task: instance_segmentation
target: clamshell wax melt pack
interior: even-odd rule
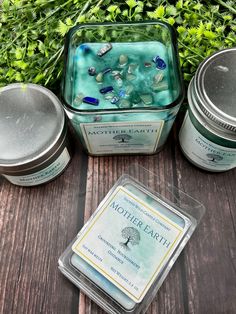
[[[204,213],[204,208],[202,204],[176,189],[165,184],[166,190],[170,196],[169,200],[158,193],[150,190],[149,186],[145,186],[143,182],[151,182],[146,178],[150,177],[156,181],[156,176],[143,169],[143,179],[138,181],[136,177],[129,174],[124,174],[109,191],[89,220],[59,259],[59,268],[62,272],[68,278],[93,300],[109,313],[136,313],[144,312],[154,297],[173,264],[189,239]]]
[[[65,109],[78,137],[87,153],[94,155],[134,154],[154,154],[162,148],[167,138],[183,99],[183,83],[179,64],[177,42],[174,30],[170,25],[159,21],[150,22],[120,23],[86,24],[80,25],[71,29],[67,36],[65,47],[65,66],[62,87],[62,96]]]

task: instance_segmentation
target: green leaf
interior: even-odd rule
[[[232,15],[230,14],[222,14],[221,16],[223,17],[224,21],[228,21],[232,20]]]
[[[108,12],[114,13],[118,7],[117,5],[110,5],[107,9]]]
[[[59,20],[57,29],[56,30],[60,35],[64,37],[67,32],[69,29],[68,25],[67,25],[60,20]]]
[[[15,65],[16,67],[21,69],[24,70],[28,67],[28,63],[26,63],[22,60],[15,60],[13,63],[14,67]]]
[[[15,53],[16,60],[17,58],[18,60],[22,58],[23,57],[24,49],[22,48],[18,48],[20,47],[16,48]]]
[[[137,21],[141,21],[142,19],[142,15],[138,14],[136,14],[134,18],[136,22]]]
[[[6,74],[7,77],[11,77],[15,74],[15,70],[13,68],[9,68],[9,69]]]
[[[212,5],[211,8],[211,12],[214,13],[218,13],[219,11],[219,5]]]
[[[183,0],[179,0],[178,2],[177,0],[176,7],[176,8],[180,10],[181,9],[183,8]]]
[[[179,34],[183,34],[187,32],[187,29],[183,26],[179,26],[177,27],[177,31]]]
[[[193,6],[193,9],[198,10],[200,10],[203,6],[204,5],[198,2],[197,4]]]
[[[96,15],[100,10],[100,8],[96,6],[97,7],[95,7],[91,9],[91,13]]]
[[[168,23],[171,25],[174,25],[175,23],[175,19],[173,17],[169,17],[168,19]]]
[[[9,9],[10,5],[10,4],[9,0],[3,0],[1,5],[4,11],[7,11]]]
[[[43,80],[45,76],[43,73],[38,73],[36,77],[33,79],[33,83],[37,83],[36,84]]]
[[[45,46],[43,42],[39,40],[38,41],[38,48],[40,52],[44,54],[45,52]]]
[[[72,18],[67,18],[65,22],[67,26],[71,27],[71,25],[72,27],[74,23],[73,22],[71,19]]]
[[[137,6],[137,4],[135,0],[127,0],[125,1],[126,3],[129,7],[131,9]]]
[[[214,32],[206,30],[205,32],[204,30],[204,36],[209,39],[213,39],[217,37],[217,36]]]
[[[168,5],[166,8],[166,13],[169,17],[169,15],[172,16],[176,16],[177,15],[177,11],[176,7],[172,5]]]
[[[20,82],[24,81],[23,80],[23,77],[21,73],[20,72],[16,72],[15,77],[14,75],[14,80]]]
[[[143,8],[139,6],[137,6],[134,11],[134,12],[138,14],[139,13],[143,12]]]
[[[161,5],[157,7],[154,12],[156,18],[161,18],[159,19],[163,18],[163,17],[165,13],[165,9],[163,5]]]
[[[122,14],[125,18],[126,17],[128,16],[128,10],[127,9],[123,11]]]
[[[197,29],[197,35],[199,38],[203,35],[205,30],[206,30],[205,26],[202,21],[199,23],[199,25]]]

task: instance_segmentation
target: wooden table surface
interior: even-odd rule
[[[23,314],[41,313],[66,314],[95,314],[104,312],[86,297],[60,273],[57,267],[58,258],[82,226],[83,219],[87,220],[100,201],[111,187],[127,165],[135,161],[158,174],[162,180],[166,180],[202,202],[206,208],[206,213],[197,229],[176,262],[160,289],[148,310],[149,314],[191,313],[202,314],[236,313],[236,169],[223,173],[216,174],[204,172],[190,164],[183,156],[180,151],[177,139],[177,131],[180,127],[178,120],[164,148],[159,154],[152,156],[136,156],[88,157],[77,147],[71,163],[64,173],[54,181],[41,186],[30,188],[23,188],[15,186],[0,177],[0,313],[8,314],[12,313]]]

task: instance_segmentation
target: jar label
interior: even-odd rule
[[[236,167],[236,149],[221,146],[212,142],[207,139],[195,128],[190,119],[188,112],[187,112],[182,126],[179,134],[180,144],[183,151],[190,159],[198,165],[210,170],[217,171],[223,171],[231,169]]]
[[[107,154],[138,153],[145,153],[150,154],[155,152],[157,148],[164,122],[163,119],[155,122],[124,122],[102,123],[92,123],[80,124],[81,128],[86,145],[89,153],[99,155]]]
[[[41,170],[28,175],[20,176],[16,176],[4,175],[11,183],[22,186],[32,186],[41,184],[51,180],[63,171],[69,162],[70,160],[70,155],[66,147],[57,159],[44,169]]]
[[[153,207],[130,191],[122,186],[118,186],[103,202],[98,212],[90,222],[87,227],[78,237],[72,248],[73,251],[133,300],[138,303],[141,302],[146,293],[159,274],[161,274],[163,266],[167,263],[171,255],[174,251],[191,223],[186,217],[181,217],[181,225],[177,224],[171,217],[177,216],[173,209],[167,209],[173,214],[169,217],[161,212],[158,206]]]

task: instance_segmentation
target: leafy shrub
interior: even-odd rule
[[[236,46],[236,6],[234,1],[225,2],[221,0],[209,1],[192,0],[164,1],[158,1],[146,0],[142,1],[128,0],[124,1],[98,0],[62,0],[2,0],[0,12],[0,36],[1,40],[0,51],[0,86],[15,82],[29,82],[38,83],[53,88],[58,87],[62,73],[63,63],[64,36],[69,29],[78,23],[112,21],[134,21],[158,19],[168,22],[175,27],[178,33],[179,48],[181,64],[184,72],[184,78],[186,83],[191,79],[199,63],[209,55],[218,50],[228,47]]]

